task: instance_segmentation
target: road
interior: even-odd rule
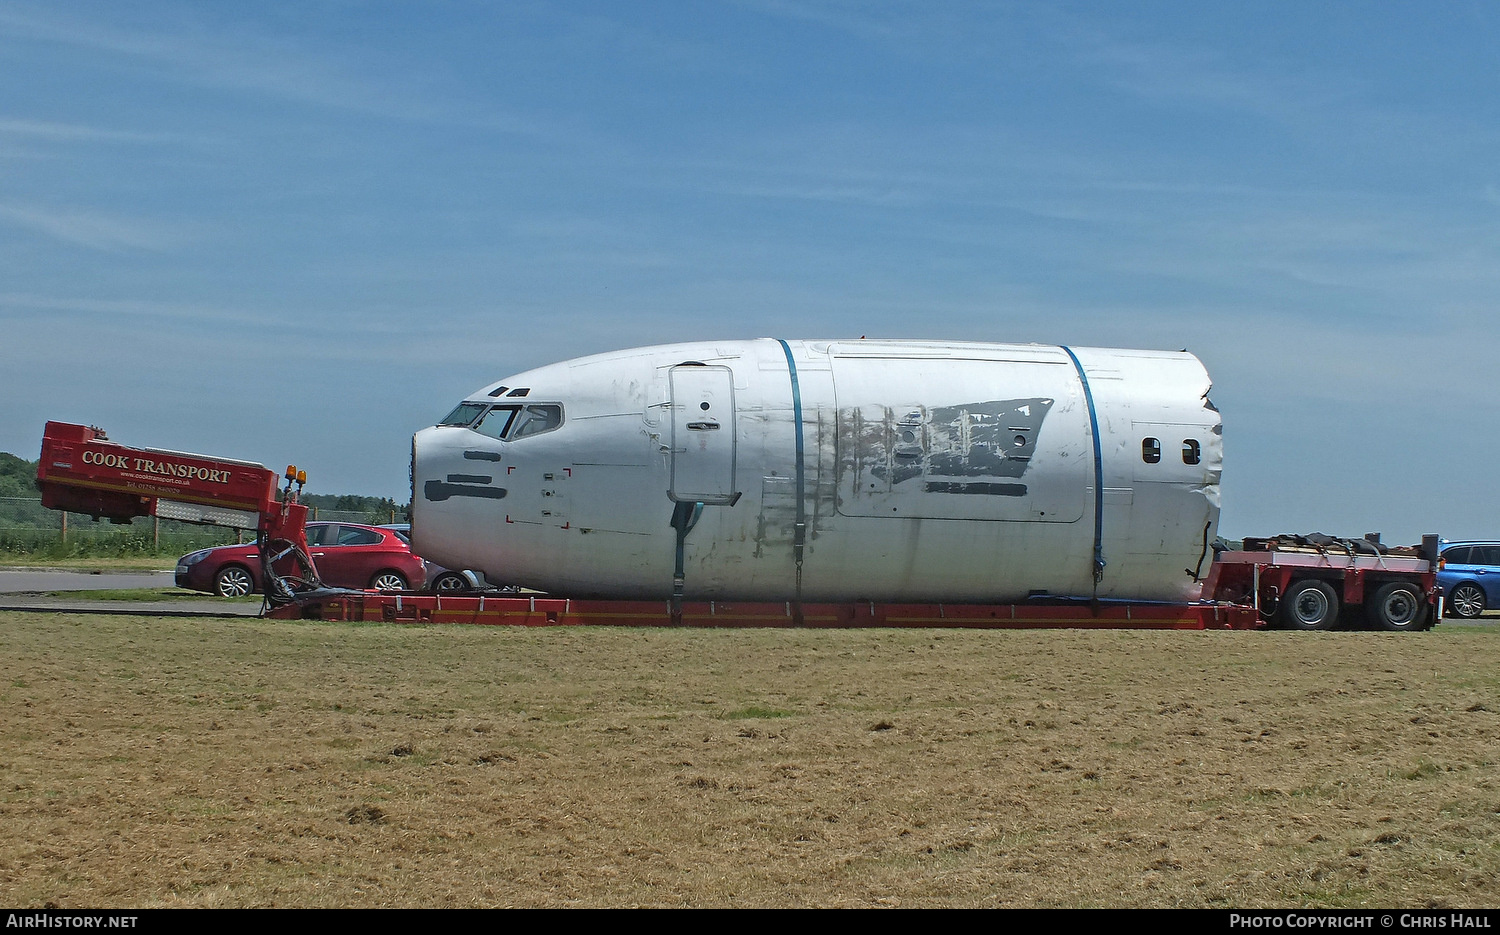
[[[39,569],[0,569],[0,594],[35,592],[154,588],[167,588],[175,586],[173,571],[117,573],[63,571]]]
[[[172,571],[112,573],[67,571],[42,569],[0,569],[0,610],[31,610],[59,612],[107,613],[185,616],[257,616],[262,606],[257,602],[223,601],[206,594],[200,600],[140,601],[104,601],[48,596],[49,592],[127,589],[166,589],[176,585]]]

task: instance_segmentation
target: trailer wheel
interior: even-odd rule
[[[1287,629],[1312,631],[1332,629],[1338,619],[1339,601],[1332,587],[1323,581],[1315,579],[1304,579],[1291,584],[1281,599],[1278,612],[1282,625]]]
[[[1486,601],[1484,591],[1478,586],[1470,582],[1464,582],[1454,588],[1448,598],[1447,605],[1450,613],[1454,616],[1466,619],[1476,618],[1482,614],[1486,607]]]
[[[1379,588],[1372,599],[1366,601],[1365,610],[1368,621],[1376,628],[1389,631],[1406,631],[1419,629],[1424,619],[1424,603],[1416,588],[1409,584],[1400,582],[1388,582]]]

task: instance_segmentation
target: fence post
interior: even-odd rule
[[[61,514],[61,539],[62,543],[66,544],[67,538],[67,514],[65,510]]]
[[[159,517],[153,515],[153,550],[159,550]]]

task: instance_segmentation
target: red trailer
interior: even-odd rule
[[[1428,629],[1439,619],[1441,594],[1437,584],[1438,536],[1428,534],[1420,547],[1384,550],[1372,539],[1348,540],[1325,537],[1282,536],[1270,539],[1247,539],[1243,550],[1219,553],[1205,585],[1205,593],[1223,601],[1250,606],[1272,626],[1300,630],[1324,630],[1366,624],[1379,630],[1398,631]]]
[[[306,538],[307,507],[297,501],[307,475],[290,465],[282,475],[255,463],[159,449],[127,447],[110,440],[100,428],[49,421],[45,427],[37,479],[44,506],[123,524],[140,515],[255,531],[269,598],[278,602],[294,600],[297,594],[323,590]],[[286,477],[286,487],[278,492],[279,477]]]
[[[575,600],[545,596],[457,596],[360,592],[319,596],[274,608],[268,616],[285,619],[538,626],[635,626],[835,628],[1100,629],[1253,629],[1263,625],[1252,607],[1211,603],[1167,604],[1064,602],[991,605],[967,604],[889,604],[866,602],[793,605],[789,602],[684,602],[675,613],[671,601]]]

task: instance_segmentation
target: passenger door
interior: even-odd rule
[[[1500,604],[1500,546],[1492,545],[1473,546],[1468,568],[1469,573],[1481,586],[1485,592],[1487,606],[1494,607]]]
[[[331,524],[322,537],[322,544],[313,548],[314,560],[325,583],[338,587],[365,588],[374,574],[379,570],[386,552],[381,547],[385,540],[379,533],[356,526]]]

